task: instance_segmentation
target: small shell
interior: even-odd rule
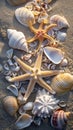
[[[16,8],[15,14],[16,18],[18,21],[20,23],[25,26],[28,26],[30,21],[31,21],[32,25],[33,24],[35,23],[35,19],[33,13],[29,10],[26,8],[22,7],[17,9]]]
[[[13,63],[11,59],[8,59],[7,62],[10,66],[13,66]]]
[[[63,59],[61,63],[62,68],[63,67],[66,67],[68,64],[68,60],[67,59]]]
[[[30,102],[26,103],[23,107],[23,108],[25,111],[32,110],[33,106],[33,102]]]
[[[69,27],[69,23],[67,21],[65,17],[58,15],[53,15],[52,17],[51,15],[50,22],[50,23],[54,23],[57,24],[57,27],[53,29],[57,29],[58,30],[64,28],[68,28]]]
[[[13,85],[8,86],[7,89],[11,91],[15,96],[18,96],[18,90],[16,86],[12,84]]]
[[[3,99],[3,104],[4,108],[6,111],[8,113],[12,116],[14,116],[16,113],[18,109],[18,105],[17,100],[15,97],[11,96],[8,96]]]
[[[58,32],[56,38],[58,41],[63,42],[66,40],[67,34],[67,33],[59,31]]]
[[[73,86],[73,76],[71,74],[67,73],[61,73],[63,74],[59,74],[53,78],[51,85],[52,89],[56,92],[59,93],[64,93],[70,90]]]
[[[26,2],[28,0],[7,0],[7,1],[10,5],[14,5],[14,6],[22,4]]]
[[[7,63],[4,64],[4,69],[8,71],[9,71],[9,67]]]
[[[64,56],[61,50],[53,47],[45,47],[44,50],[44,52],[48,59],[54,63],[54,64],[58,64],[61,63],[62,59],[63,61]]]
[[[26,114],[22,114],[18,119],[15,124],[16,128],[18,129],[22,129],[27,127],[30,126],[33,121],[32,119],[32,115],[31,117],[30,115],[25,113]]]
[[[24,50],[24,51],[28,52],[28,48],[25,36],[23,33],[12,29],[7,29],[7,33],[9,41],[9,46],[15,49]]]
[[[7,58],[11,59],[13,55],[13,49],[9,49],[6,53]]]

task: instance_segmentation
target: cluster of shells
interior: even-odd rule
[[[39,86],[39,91],[37,87],[32,92],[36,91],[37,92],[35,101],[33,102],[28,102],[24,104],[22,104],[23,95],[25,94],[27,86],[27,81],[22,82],[22,81],[18,82],[14,82],[14,83],[7,87],[7,90],[11,92],[14,96],[6,96],[3,100],[3,106],[6,111],[9,115],[14,116],[19,113],[19,116],[16,122],[15,121],[15,126],[17,129],[21,129],[25,128],[29,126],[33,123],[36,125],[40,125],[42,119],[51,117],[51,126],[55,128],[62,129],[66,123],[67,122],[67,118],[70,116],[71,112],[64,112],[62,109],[63,105],[59,103],[62,101],[57,100],[54,96],[44,89],[41,90]],[[50,46],[50,41],[46,40],[43,40],[43,42],[40,48],[42,48],[44,53],[42,61],[42,69],[54,70],[58,67],[59,69],[60,67],[65,68],[68,64],[68,62],[65,56],[65,54],[58,46],[64,44],[62,43],[66,40],[67,34],[67,29],[69,28],[69,24],[64,16],[61,16],[57,14],[52,16],[49,18],[48,12],[50,11],[49,7],[49,3],[53,0],[44,0],[46,1],[40,0],[32,0],[31,2],[27,2],[24,7],[18,8],[15,11],[15,16],[17,21],[24,26],[30,28],[30,23],[31,21],[32,25],[36,24],[38,22],[39,24],[43,22],[45,27],[45,29],[47,25],[56,24],[57,26],[52,29],[48,32],[48,36],[51,36],[54,40],[56,45],[52,44]],[[28,47],[28,42],[23,32],[20,32],[16,30],[11,29],[7,29],[7,35],[9,40],[8,45],[12,48],[6,52],[7,59],[8,60],[4,62],[4,67],[3,65],[4,70],[4,74],[6,79],[8,79],[9,75],[10,77],[14,77],[23,73],[20,67],[17,63],[13,61],[13,50],[16,49],[20,50],[22,52],[25,52],[25,54],[22,53],[21,57],[23,61],[28,62],[32,67],[34,63],[34,60],[38,54],[33,50],[36,49],[38,45],[37,41],[32,44]],[[67,92],[72,88],[73,84],[73,76],[69,73],[65,72],[58,75],[54,77],[53,76],[52,83],[49,78],[45,79],[47,83],[49,83],[54,91],[59,94]],[[22,4],[26,2],[26,0],[7,0],[7,2],[13,6]],[[2,65],[1,67],[0,65],[0,71],[1,69]],[[30,112],[32,114],[27,114]]]

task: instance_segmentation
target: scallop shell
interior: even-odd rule
[[[27,127],[30,126],[33,121],[32,119],[32,115],[31,117],[30,115],[25,113],[26,114],[22,114],[18,119],[15,124],[16,128],[18,129],[22,129]]]
[[[15,96],[18,96],[18,90],[16,86],[12,84],[13,85],[8,86],[7,89],[11,91]]]
[[[68,22],[64,16],[57,15],[53,15],[52,17],[51,15],[50,21],[51,25],[53,23],[57,24],[57,27],[54,29],[56,29],[59,30],[57,29],[68,28],[69,27],[69,23]]]
[[[71,74],[67,73],[63,73],[59,74],[53,78],[51,85],[52,89],[58,93],[64,93],[70,90],[73,86],[73,76]]]
[[[17,100],[15,97],[11,96],[8,96],[3,99],[3,104],[4,108],[9,115],[14,116],[16,113],[18,109],[18,105]]]
[[[23,4],[23,3],[27,1],[28,0],[7,0],[7,2],[11,5],[15,5],[13,6],[18,5]]]
[[[55,128],[61,129],[66,125],[67,119],[70,115],[70,112],[65,112],[62,110],[58,110],[54,112],[51,118],[51,125]]]
[[[24,7],[22,7],[15,10],[15,12],[16,20],[17,18],[18,22],[25,26],[29,26],[29,25],[30,20],[33,25],[35,22],[34,14],[32,13],[33,12]]]
[[[53,47],[45,47],[44,50],[44,52],[48,59],[54,63],[54,64],[58,64],[61,63],[62,59],[63,61],[64,56],[61,50]]]
[[[23,50],[27,52],[28,52],[28,48],[27,43],[25,37],[25,35],[21,32],[11,29],[7,29],[7,31],[9,42],[9,46],[15,49]]]

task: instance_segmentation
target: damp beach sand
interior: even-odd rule
[[[16,21],[14,14],[15,9],[16,9],[25,5],[25,4],[20,5],[22,6],[15,6],[17,7],[11,6],[4,0],[0,0],[0,64],[2,64],[3,66],[5,59],[6,61],[6,52],[9,48],[10,49],[8,45],[8,40],[6,32],[8,28],[9,29],[10,28],[18,30],[24,33],[26,37],[26,38],[30,38],[32,35],[28,27],[23,26]],[[57,14],[65,16],[68,21],[70,25],[70,28],[68,29],[66,41],[63,43],[62,48],[64,50],[66,57],[68,60],[68,66],[65,68],[67,72],[71,72],[69,73],[73,74],[73,0],[52,0],[51,7],[54,8],[50,11],[49,15],[51,16],[55,14]],[[17,130],[14,128],[14,124],[16,120],[15,118],[9,116],[4,110],[2,106],[2,101],[4,97],[12,94],[5,88],[11,83],[9,83],[6,81],[2,72],[0,72],[0,130]],[[66,109],[64,110],[68,111],[72,111],[73,113],[73,87],[72,90],[64,95],[60,96],[58,96],[59,99],[64,100],[67,104]],[[24,129],[27,130],[56,130],[50,126],[50,122],[49,119],[47,124],[45,119],[44,123],[43,121],[40,126],[36,126],[33,124],[29,127]],[[71,117],[68,121],[66,128],[62,129],[65,130],[73,130],[73,117]],[[14,54],[18,55],[17,56],[21,55],[21,51],[14,50]],[[32,100],[35,94],[31,94],[30,101]]]

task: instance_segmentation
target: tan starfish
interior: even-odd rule
[[[14,56],[14,60],[18,63],[23,70],[23,71],[27,73],[11,78],[10,76],[8,79],[9,82],[20,81],[29,79],[30,81],[28,85],[27,90],[25,94],[23,99],[23,103],[27,100],[34,88],[36,82],[41,86],[50,92],[50,93],[55,94],[54,90],[52,90],[52,89],[42,78],[44,77],[56,75],[61,72],[63,71],[59,70],[52,70],[54,71],[50,70],[51,71],[46,70],[42,71],[44,70],[41,70],[41,66],[42,56],[43,51],[41,49],[37,57],[35,64],[33,68],[28,65],[22,61],[16,56]]]
[[[45,28],[43,30],[43,26],[44,24],[46,19],[42,22],[41,23],[38,29],[34,28],[31,22],[29,22],[29,27],[31,31],[35,34],[35,36],[29,40],[27,40],[28,45],[29,44],[34,41],[37,40],[39,40],[39,45],[37,51],[39,50],[44,39],[48,39],[49,40],[54,44],[55,44],[55,42],[54,38],[48,35],[47,32],[58,25],[54,24],[51,24]]]

